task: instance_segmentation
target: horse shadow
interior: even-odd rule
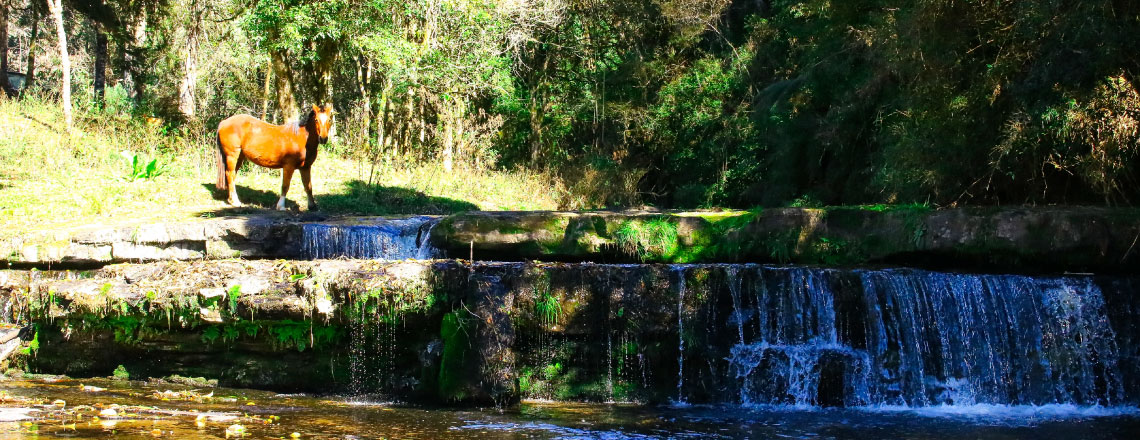
[[[477,205],[469,202],[445,197],[430,196],[420,191],[407,188],[370,184],[361,180],[352,180],[345,183],[343,192],[332,194],[324,194],[315,196],[320,209],[329,213],[351,213],[365,215],[444,215],[480,209]]]
[[[241,185],[237,185],[237,193],[244,206],[240,207],[233,207],[229,206],[215,210],[209,213],[215,215],[237,215],[258,213],[267,209],[274,210],[280,193],[249,188]],[[212,194],[214,200],[225,201],[228,195],[226,191],[217,190],[213,183],[205,183],[201,185]],[[286,208],[290,210],[296,210],[300,207],[296,202],[287,198]],[[302,198],[305,192],[301,191]]]
[[[315,199],[319,207],[319,215],[444,215],[477,210],[478,206],[470,202],[444,197],[430,196],[420,191],[407,188],[372,184],[359,180],[345,182],[343,192],[328,194],[316,194]],[[255,189],[237,185],[238,197],[247,205],[239,208],[226,207],[198,214],[205,216],[216,216],[262,214],[275,208],[280,193]],[[287,211],[295,212],[302,208],[298,202],[307,202],[303,189],[295,188],[289,194],[286,204]],[[214,184],[203,184],[203,187],[212,192],[215,200],[225,201],[226,192],[216,190]],[[307,215],[318,215],[318,213],[307,213]]]

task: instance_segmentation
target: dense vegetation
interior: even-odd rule
[[[1132,204],[1140,201],[1140,94],[1136,87],[1140,70],[1140,3],[1132,1],[770,0],[107,0],[99,2],[64,1],[62,9],[72,68],[73,101],[78,111],[158,115],[171,136],[184,136],[209,149],[209,130],[224,117],[244,111],[278,122],[293,117],[304,103],[331,101],[340,111],[334,149],[364,163],[388,166],[432,162],[446,170],[499,168],[541,171],[565,184],[562,207],[581,208],[645,203],[670,207],[899,203],[944,205],[1013,203]],[[53,23],[43,0],[6,0],[10,69],[34,71],[23,93],[58,98],[62,76]]]

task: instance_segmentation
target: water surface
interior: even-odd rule
[[[1017,406],[981,405],[918,408],[892,407],[833,409],[782,406],[694,405],[648,406],[629,404],[573,403],[529,401],[512,408],[457,409],[411,406],[358,397],[283,395],[262,391],[220,388],[196,388],[180,384],[116,381],[104,379],[59,379],[48,378],[0,381],[0,435],[4,438],[221,438],[238,433],[234,425],[243,426],[245,438],[289,438],[295,432],[302,438],[338,439],[347,438],[565,439],[808,438],[858,439],[899,438],[1061,439],[1136,438],[1140,431],[1140,409],[1129,407],[1086,407],[1070,405]],[[112,408],[117,415],[98,417],[99,413]]]

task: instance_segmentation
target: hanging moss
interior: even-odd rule
[[[467,374],[468,360],[472,346],[468,329],[464,319],[459,310],[445,314],[442,320],[440,330],[440,335],[443,345],[438,382],[438,396],[445,401],[452,402],[461,401],[469,397],[464,385]]]

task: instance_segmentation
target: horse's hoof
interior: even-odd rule
[[[241,202],[227,202],[230,206],[236,208],[240,208],[244,206]]]
[[[311,211],[319,211],[319,207],[315,204],[311,204],[308,206],[308,210]]]

